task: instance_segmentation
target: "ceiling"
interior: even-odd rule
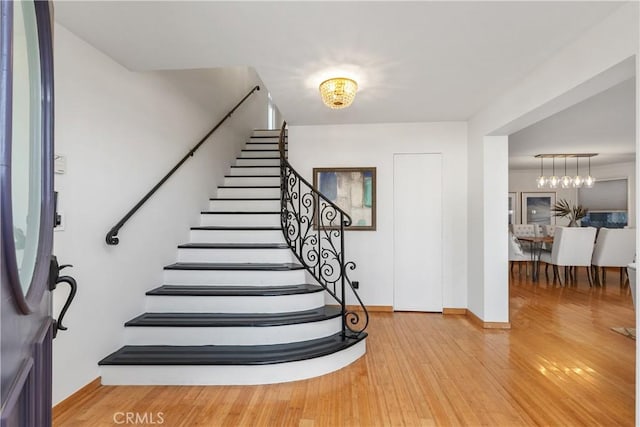
[[[635,78],[631,78],[611,88],[509,136],[509,169],[539,169],[541,160],[533,158],[537,154],[574,153],[600,153],[590,161],[592,165],[599,165],[635,161],[635,127],[636,121]],[[560,166],[564,168],[564,160],[556,160],[556,167]],[[551,168],[551,160],[546,160],[544,169]],[[575,168],[575,159],[568,164],[573,171]]]
[[[136,70],[171,70],[245,66],[254,67],[270,91],[274,101],[291,125],[465,120],[521,80],[539,64],[619,7],[621,2],[397,2],[231,2],[145,1],[137,2],[63,1],[56,3],[55,16],[58,22],[129,69]],[[353,105],[346,110],[329,110],[320,103],[317,86],[329,74],[343,74],[359,81],[360,90]]]

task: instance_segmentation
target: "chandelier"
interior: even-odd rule
[[[358,86],[355,80],[339,77],[341,78],[332,78],[324,81],[320,84],[319,88],[322,99],[325,105],[332,109],[340,109],[348,107],[353,102]]]
[[[582,188],[580,187],[591,188],[594,186],[596,179],[591,175],[590,166],[590,159],[598,154],[596,153],[585,153],[583,154],[539,154],[534,157],[540,159],[540,174],[536,180],[537,188],[543,188],[547,187],[553,189],[560,187],[564,189],[571,188]],[[579,158],[588,158],[588,176],[582,177],[579,172]],[[567,159],[576,158],[576,176],[569,176],[567,172]],[[564,159],[564,173],[562,177],[557,177],[555,169],[555,162],[556,158]],[[544,167],[543,162],[545,158],[552,158],[552,174],[549,178],[544,175]]]

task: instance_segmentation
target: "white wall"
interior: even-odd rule
[[[635,162],[627,162],[609,165],[595,166],[591,167],[591,174],[599,180],[616,179],[626,178],[628,183],[628,212],[629,226],[634,227],[636,223],[635,204]],[[525,192],[546,191],[536,188],[535,180],[539,175],[539,170],[509,170],[509,192]],[[555,190],[556,194],[556,200],[565,199],[571,204],[579,203],[576,189],[565,189],[559,188]],[[568,225],[568,220],[563,218],[557,218],[557,225]]]
[[[289,126],[289,161],[311,183],[313,167],[352,167],[373,166],[377,168],[377,231],[351,231],[346,233],[346,256],[357,263],[357,269],[350,275],[352,279],[360,281],[360,294],[367,305],[393,305],[393,153],[443,153],[443,259],[444,307],[466,307],[467,269],[466,249],[467,245],[467,199],[466,124],[458,121],[437,123],[377,124],[369,125],[303,126]],[[425,251],[429,251],[429,242],[423,242]]]
[[[199,89],[204,99],[193,99],[193,78],[207,74],[203,71],[135,73],[129,71],[78,38],[63,27],[55,25],[56,153],[66,156],[67,173],[56,176],[55,188],[59,193],[59,209],[64,215],[65,231],[55,231],[55,252],[60,263],[75,265],[66,271],[78,280],[78,294],[65,319],[68,330],[60,333],[54,343],[54,404],[99,376],[98,361],[121,346],[124,322],[141,313],[145,291],[162,284],[162,266],[176,261],[176,244],[187,241],[189,227],[197,224],[200,210],[206,207],[209,198],[253,128],[266,126],[266,90],[255,93],[147,203],[120,231],[119,246],[106,246],[105,234],[147,191],[259,81],[253,70],[242,68],[210,73],[207,86]],[[55,292],[54,310],[58,312],[67,293],[62,288]],[[212,100],[210,109],[203,108],[208,99]]]
[[[487,145],[496,143],[489,135],[507,135],[559,111],[574,103],[593,95],[594,85],[589,85],[589,81],[638,54],[638,3],[630,2],[623,5],[603,21],[591,29],[534,70],[510,91],[472,117],[469,123],[469,144],[468,148],[469,170],[468,180],[469,192],[469,258],[468,280],[469,309],[486,322],[508,322],[508,301],[494,297],[494,292],[502,294],[508,285],[507,263],[498,257],[483,255],[505,252],[502,248],[507,246],[505,205],[507,205],[507,192],[497,195],[501,188],[500,183],[508,181],[508,171],[505,165],[507,145],[492,148]],[[620,74],[606,81],[609,87],[630,77]],[[493,150],[495,155],[485,155]],[[504,221],[494,219],[504,217]]]

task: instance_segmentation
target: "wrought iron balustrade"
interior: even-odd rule
[[[284,238],[299,261],[323,288],[340,304],[342,312],[342,336],[361,334],[366,329],[369,319],[368,312],[347,273],[357,267],[353,261],[346,261],[344,236],[345,228],[351,225],[352,221],[347,213],[319,192],[292,167],[287,158],[285,147],[287,141],[286,122],[282,126],[279,141],[281,193],[281,222]],[[354,296],[360,307],[347,306],[346,301],[347,292]]]

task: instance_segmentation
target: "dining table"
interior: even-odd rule
[[[532,281],[538,281],[539,275],[539,271],[540,257],[544,244],[553,244],[553,236],[523,236],[518,238],[518,240],[529,244],[529,251],[531,255],[532,269]]]

